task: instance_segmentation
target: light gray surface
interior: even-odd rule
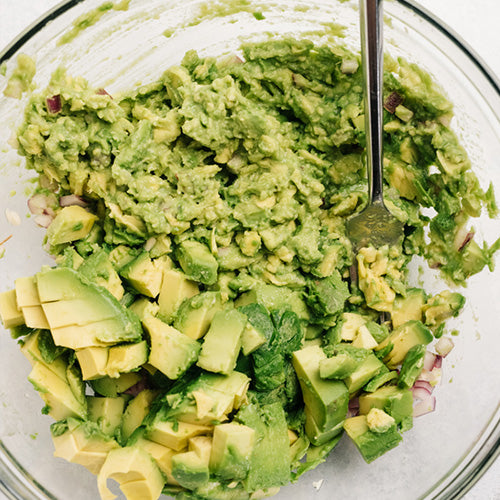
[[[496,74],[500,79],[500,2],[496,0],[443,0],[418,0],[420,4],[443,20],[467,42]],[[59,3],[59,0],[0,0],[0,47],[3,48],[8,42],[50,8]],[[466,496],[463,500],[500,500],[500,460],[497,460]],[[4,500],[1,492],[0,500]]]

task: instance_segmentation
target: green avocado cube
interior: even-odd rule
[[[205,336],[200,355],[197,364],[202,368],[208,371],[219,373],[228,374],[235,368],[237,359],[241,346],[241,337],[247,321],[247,316],[234,309],[220,311],[215,314],[209,329]]]
[[[375,350],[379,351],[387,347],[392,344],[392,348],[384,358],[383,360],[387,367],[391,369],[395,368],[402,363],[408,351],[414,346],[418,344],[428,344],[434,339],[432,332],[418,320],[410,320],[396,328]]]
[[[198,285],[192,281],[183,273],[174,269],[164,269],[162,282],[158,299],[158,307],[159,305],[158,317],[168,322],[172,321],[183,301],[199,293]]]
[[[457,315],[465,303],[465,297],[457,292],[453,292],[446,290],[429,299],[423,308],[423,311],[425,319],[425,324],[433,327],[438,325],[449,318]]]
[[[93,390],[99,395],[107,397],[116,397],[133,386],[141,380],[141,375],[136,372],[131,372],[129,373],[121,373],[118,378],[114,378],[107,376],[90,381],[90,384]]]
[[[35,362],[28,378],[46,404],[46,412],[57,421],[70,417],[75,417],[86,418],[87,414],[86,401],[84,405],[75,395],[68,382],[63,380],[53,372],[42,362]]]
[[[208,463],[204,458],[199,456],[195,451],[186,451],[188,452],[178,453],[172,456],[172,476],[182,487],[191,490],[201,487],[207,483],[209,479],[209,468]]]
[[[344,421],[344,428],[347,434],[353,441],[367,463],[371,462],[386,452],[395,447],[401,442],[402,438],[395,426],[391,427],[385,432],[374,432],[369,428],[366,415],[361,415],[349,418]]]
[[[174,324],[175,328],[182,332],[182,333],[195,340],[199,339],[205,335],[215,314],[222,308],[221,301],[220,292],[207,291],[196,295],[183,301],[178,310]]]
[[[338,424],[326,430],[321,430],[318,425],[316,421],[309,408],[305,406],[305,414],[306,418],[305,423],[305,429],[306,435],[311,443],[315,446],[321,446],[330,441],[336,436],[342,432],[343,428],[344,420],[340,421]]]
[[[177,420],[193,424],[207,425],[221,422],[227,419],[227,415],[240,407],[245,398],[250,379],[245,375],[237,371],[232,371],[229,375],[225,375],[205,372],[177,392],[171,392],[165,397],[170,407],[168,413],[170,418],[174,416]]]
[[[398,295],[395,299],[391,313],[391,317],[393,328],[396,328],[410,320],[422,321],[423,307],[426,301],[426,294],[424,290],[419,288],[409,288],[406,292],[405,296]]]
[[[328,358],[321,360],[319,365],[320,373],[320,377],[324,379],[336,379],[341,380],[351,375],[356,370],[360,363],[360,361],[346,353],[340,353]]]
[[[255,430],[245,425],[234,422],[218,424],[214,428],[213,439],[209,465],[211,473],[217,477],[222,481],[242,480],[247,476],[250,464],[250,461],[255,441]]]
[[[242,353],[247,356],[266,343],[267,339],[265,335],[251,324],[248,321],[242,334]]]
[[[62,208],[57,214],[47,229],[47,240],[52,245],[57,245],[74,241],[81,239],[88,235],[98,217],[79,206],[74,205]]]
[[[104,433],[113,436],[121,424],[126,401],[124,396],[111,397],[87,396],[87,401],[89,420],[96,422]]]
[[[359,414],[366,415],[373,408],[377,408],[383,410],[395,419],[396,423],[401,426],[402,430],[406,430],[410,428],[413,415],[413,396],[411,391],[407,389],[402,389],[392,385],[383,386],[371,393],[365,393],[359,396]]]
[[[200,350],[200,344],[196,341],[187,336],[155,317],[148,317],[142,322],[150,337],[150,346],[149,363],[160,371],[170,379],[177,379],[197,360]]]
[[[350,394],[354,393],[360,389],[371,379],[376,376],[379,372],[385,368],[384,364],[371,352],[370,352],[364,360],[359,365],[354,372],[344,379],[344,382],[347,387]]]
[[[322,379],[320,375],[320,362],[327,358],[320,346],[315,345],[311,345],[293,353],[292,359],[292,363],[300,383],[304,402],[307,409],[314,418],[314,420],[320,432],[326,432],[332,429],[345,419],[348,408],[349,394],[346,386],[342,381]]]
[[[137,370],[148,361],[149,350],[147,342],[145,340],[140,342],[131,344],[123,344],[109,348],[108,353],[108,357],[105,370],[107,375],[111,377],[118,377],[120,373],[125,373]]]
[[[160,292],[162,281],[162,268],[154,261],[150,257],[148,252],[143,252],[133,260],[127,264],[120,270],[120,274],[135,290],[141,294],[151,298],[156,298]]]
[[[152,403],[157,396],[159,392],[149,389],[144,389],[128,403],[123,414],[121,425],[121,431],[122,439],[126,442],[135,430],[139,427],[146,416],[149,412]]]
[[[194,240],[185,240],[178,247],[176,255],[182,269],[189,279],[208,285],[216,284],[218,273],[218,264],[216,259],[205,244]]]

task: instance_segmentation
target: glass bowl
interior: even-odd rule
[[[357,2],[324,0],[252,0],[208,2],[197,0],[170,1],[158,0],[119,2],[95,24],[83,30],[67,44],[56,43],[80,15],[102,5],[102,0],[70,0],[53,9],[3,51],[0,57],[9,76],[18,53],[27,53],[37,61],[36,85],[43,89],[52,73],[61,64],[72,74],[85,76],[95,87],[104,87],[112,94],[155,79],[168,67],[179,62],[187,49],[196,49],[201,55],[219,55],[237,52],[241,42],[283,35],[309,38],[315,41],[342,43],[355,50],[359,47]],[[462,496],[500,453],[500,338],[497,333],[500,314],[500,274],[499,269],[474,276],[463,291],[468,303],[461,316],[448,325],[459,330],[455,348],[445,361],[443,379],[437,390],[437,411],[416,419],[413,429],[405,433],[402,444],[370,465],[366,465],[350,441],[344,438],[326,462],[294,484],[283,488],[275,499],[335,498],[352,499],[448,499]],[[468,48],[428,13],[409,0],[386,2],[385,48],[392,56],[402,56],[431,72],[455,105],[455,117],[452,123],[467,150],[483,188],[492,180],[498,198],[500,194],[500,85]],[[49,433],[50,418],[41,414],[42,402],[27,380],[30,366],[6,331],[0,333],[0,491],[10,499],[98,500],[95,477],[82,468],[53,457],[53,448]],[[0,260],[1,291],[12,288],[15,278],[36,273],[41,265],[53,262],[42,250],[43,231],[29,218],[26,201],[33,188],[32,177],[10,144],[13,131],[20,122],[25,101],[0,97],[0,192],[8,217],[0,218],[0,240],[12,235],[3,245],[6,254]],[[411,278],[433,293],[445,287],[436,273],[426,268],[423,274],[416,262]],[[500,221],[481,218],[473,221],[477,235],[490,243],[500,234]],[[338,38],[337,23],[346,27],[344,38]]]

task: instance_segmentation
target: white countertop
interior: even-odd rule
[[[500,0],[416,0],[424,7],[443,20],[450,27],[458,33],[477,53],[500,79]],[[61,1],[59,0],[0,0],[0,50],[13,38],[45,12]],[[462,500],[500,500],[500,460],[497,460],[471,490],[464,496]],[[1,492],[0,500],[4,500]]]

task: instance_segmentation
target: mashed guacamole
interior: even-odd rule
[[[242,46],[242,57],[203,58],[189,51],[179,66],[167,69],[158,81],[115,97],[59,69],[46,90],[32,96],[18,133],[19,151],[40,177],[34,212],[47,228],[47,250],[56,257],[57,266],[16,282],[16,289],[3,295],[0,302],[3,324],[21,339],[22,350],[34,366],[29,378],[46,402],[45,412],[56,420],[51,429],[57,454],[96,473],[102,498],[108,498],[106,478],[117,479],[128,499],[156,499],[162,492],[182,498],[245,499],[271,494],[323,461],[346,431],[368,463],[398,444],[416,416],[429,410],[433,400],[417,390],[428,383],[429,395],[439,378],[441,357],[453,346],[444,322],[461,311],[465,298],[447,290],[433,296],[407,283],[407,264],[417,254],[452,283],[459,284],[489,265],[496,247],[477,243],[468,221],[486,209],[491,217],[497,212],[492,189],[482,190],[465,151],[450,127],[452,107],[430,76],[414,65],[386,58],[384,85],[384,165],[386,205],[406,228],[401,246],[362,249],[355,256],[345,230],[346,219],[364,208],[367,198],[362,80],[359,58],[341,47],[319,46],[304,40],[283,39]]]

